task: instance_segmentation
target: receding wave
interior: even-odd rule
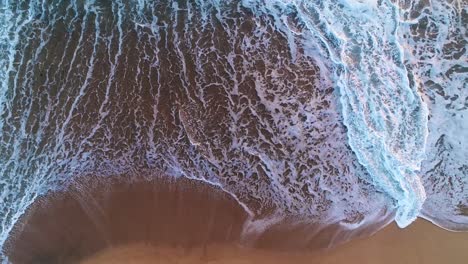
[[[371,227],[374,232],[388,223],[389,215],[403,228],[420,215],[449,230],[466,230],[468,223],[468,151],[465,133],[468,128],[466,35],[467,5],[462,3],[415,1],[279,1],[96,1],[0,1],[0,198],[0,246],[4,244],[16,222],[39,195],[62,189],[79,176],[90,175],[100,178],[125,177],[153,170],[169,177],[194,179],[217,186],[233,197],[250,216],[243,236],[248,237],[286,219],[325,227],[337,224],[347,230]]]

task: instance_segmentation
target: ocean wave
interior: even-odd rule
[[[467,143],[463,136],[467,124],[466,85],[466,41],[464,25],[467,6],[436,1],[429,5],[415,0],[397,4],[392,1],[199,1],[191,2],[115,1],[104,3],[89,0],[69,2],[1,1],[0,6],[1,36],[0,73],[0,199],[0,246],[4,243],[15,223],[37,196],[61,188],[78,175],[105,177],[134,174],[146,170],[157,170],[173,177],[185,177],[215,184],[234,196],[252,216],[252,222],[245,230],[262,229],[290,215],[324,225],[340,224],[351,230],[384,220],[388,215],[375,212],[392,211],[399,226],[406,227],[420,215],[447,229],[467,230]]]

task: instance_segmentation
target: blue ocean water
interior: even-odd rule
[[[98,177],[107,177],[145,170],[159,170],[171,177],[188,177],[218,185],[236,198],[253,217],[246,231],[261,230],[291,214],[324,225],[339,224],[351,230],[376,223],[393,213],[399,227],[406,227],[419,216],[449,230],[467,230],[468,221],[467,63],[466,46],[467,3],[452,1],[359,1],[355,0],[319,1],[268,0],[222,1],[75,1],[0,1],[0,222],[0,246],[4,243],[17,220],[40,194],[59,189],[78,175],[92,174]]]

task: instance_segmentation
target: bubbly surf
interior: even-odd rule
[[[446,229],[462,231],[468,228],[468,144],[466,134],[468,127],[466,34],[467,4],[454,1],[295,1],[291,0],[197,1],[74,1],[0,1],[0,248],[20,217],[39,195],[62,188],[75,177],[90,174],[105,178],[156,170],[170,177],[186,177],[218,186],[235,198],[250,215],[251,221],[245,228],[246,234],[262,230],[288,216],[326,226],[338,224],[350,230],[378,223],[392,214],[400,227],[405,227],[418,217],[423,217]]]

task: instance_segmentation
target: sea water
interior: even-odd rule
[[[15,223],[40,194],[60,189],[77,176],[120,177],[146,170],[159,170],[169,177],[187,177],[219,186],[237,200],[251,214],[251,222],[245,229],[247,233],[262,230],[288,216],[323,225],[338,224],[350,230],[362,228],[392,216],[400,227],[405,227],[420,216],[448,230],[466,230],[468,223],[468,106],[466,38],[467,4],[462,1],[282,0],[208,1],[103,1],[93,0],[57,1],[16,1],[0,0],[0,246],[4,243]]]

